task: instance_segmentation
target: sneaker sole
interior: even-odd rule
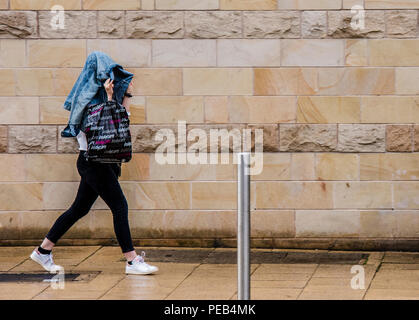
[[[43,267],[46,271],[50,272],[50,270],[42,264],[42,262],[38,259],[37,255],[33,252],[32,253],[30,256],[31,259],[36,262]]]
[[[126,272],[124,273],[128,274],[143,275],[153,274],[154,273],[158,271],[158,270],[150,272],[142,272],[132,271],[126,270]]]

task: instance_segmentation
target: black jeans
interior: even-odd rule
[[[46,236],[46,238],[55,243],[62,237],[73,224],[88,213],[98,196],[100,196],[109,207],[112,213],[115,233],[118,241],[123,253],[134,250],[129,227],[128,216],[128,206],[127,201],[120,186],[118,179],[120,172],[120,166],[115,163],[102,163],[87,161],[84,157],[84,151],[80,151],[77,161],[77,169],[81,177],[80,183],[76,197],[71,207],[58,218]]]

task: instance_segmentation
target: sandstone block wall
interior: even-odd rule
[[[236,170],[234,164],[204,165],[158,165],[153,153],[159,145],[153,137],[160,128],[176,129],[178,120],[186,120],[188,130],[218,128],[264,128],[264,171],[252,180],[252,245],[262,247],[337,248],[411,248],[419,243],[419,0],[104,0],[0,0],[0,243],[26,243],[42,238],[57,216],[69,207],[74,199],[80,177],[76,168],[77,140],[59,137],[70,114],[61,107],[82,68],[87,55],[94,50],[105,51],[135,75],[135,95],[130,106],[134,156],[131,162],[124,164],[121,182],[129,204],[132,233],[138,245],[235,245],[236,225]],[[63,243],[115,243],[111,214],[100,198],[91,212],[66,235]],[[51,28],[51,7],[57,4],[64,7],[65,29]],[[365,28],[357,31],[351,27],[353,5],[365,7]]]

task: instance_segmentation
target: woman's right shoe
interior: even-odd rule
[[[151,274],[158,271],[158,267],[154,266],[148,264],[144,262],[145,253],[143,250],[141,256],[137,255],[135,259],[132,262],[132,264],[127,263],[126,266],[126,274],[139,274],[144,275]]]
[[[63,268],[62,267],[62,266],[57,265],[54,263],[52,253],[48,254],[42,254],[40,253],[35,249],[30,256],[31,259],[41,265],[43,268],[51,273],[56,273]]]

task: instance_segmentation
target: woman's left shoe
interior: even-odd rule
[[[53,260],[53,258],[52,253],[48,254],[43,254],[39,253],[35,248],[30,256],[31,259],[41,265],[43,268],[51,273],[56,273],[61,270],[63,270],[63,267],[55,264]]]
[[[158,271],[158,267],[154,266],[148,264],[144,262],[145,253],[143,250],[140,257],[140,255],[137,255],[135,259],[132,261],[132,265],[127,262],[126,267],[126,274],[138,274],[145,275],[154,273]]]

